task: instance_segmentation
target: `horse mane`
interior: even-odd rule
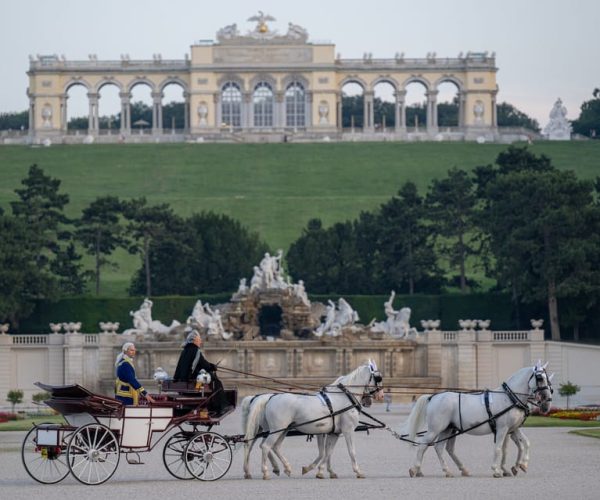
[[[340,377],[333,383],[337,385],[340,383],[346,386],[363,385],[362,384],[356,384],[356,382],[359,377],[364,369],[367,368],[368,370],[368,365],[365,364],[358,366],[358,367],[348,374]]]

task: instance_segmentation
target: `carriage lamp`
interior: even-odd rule
[[[170,378],[168,374],[162,367],[158,367],[155,371],[153,377],[156,382],[157,382],[158,386],[159,394],[161,394],[162,390],[163,382],[169,379]]]
[[[201,369],[196,379],[196,389],[198,390],[202,390],[202,393],[204,393],[204,386],[211,383],[211,375],[203,369]]]

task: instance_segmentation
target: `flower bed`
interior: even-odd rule
[[[571,409],[551,408],[547,416],[554,418],[565,419],[572,419],[576,420],[589,421],[598,420],[600,416],[600,409],[583,409],[579,408]]]
[[[0,412],[0,423],[17,420],[18,418],[16,414],[15,413],[7,412]]]

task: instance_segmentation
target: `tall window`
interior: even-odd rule
[[[222,88],[222,94],[221,98],[222,104],[222,114],[221,119],[223,124],[233,127],[241,127],[241,106],[242,96],[240,88],[235,82],[227,82]]]
[[[299,82],[292,82],[288,87],[285,93],[286,113],[286,127],[304,127],[306,122],[306,96],[304,88]]]
[[[271,86],[265,82],[260,82],[255,88],[253,97],[254,111],[254,127],[273,127],[273,92]]]

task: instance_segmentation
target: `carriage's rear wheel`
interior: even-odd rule
[[[28,474],[35,480],[44,484],[54,484],[59,482],[65,478],[69,473],[69,466],[68,466],[65,453],[66,445],[63,441],[57,446],[38,445],[38,427],[42,427],[48,425],[54,425],[49,423],[45,423],[34,427],[27,434],[23,442],[21,452],[22,462]]]
[[[186,480],[190,479],[194,479],[194,477],[189,471],[186,465],[185,456],[185,448],[193,434],[189,432],[179,432],[170,437],[165,444],[163,451],[163,461],[166,468],[171,475],[178,479]]]
[[[117,468],[120,457],[118,440],[113,432],[106,426],[94,423],[81,426],[74,432],[67,449],[67,460],[70,471],[77,480],[85,484],[94,485],[104,483],[113,475]]]
[[[196,478],[205,481],[214,481],[224,476],[230,468],[232,461],[232,451],[230,445],[224,437],[216,433],[210,432],[202,432],[195,435],[188,443],[185,449],[184,456],[188,471]]]

